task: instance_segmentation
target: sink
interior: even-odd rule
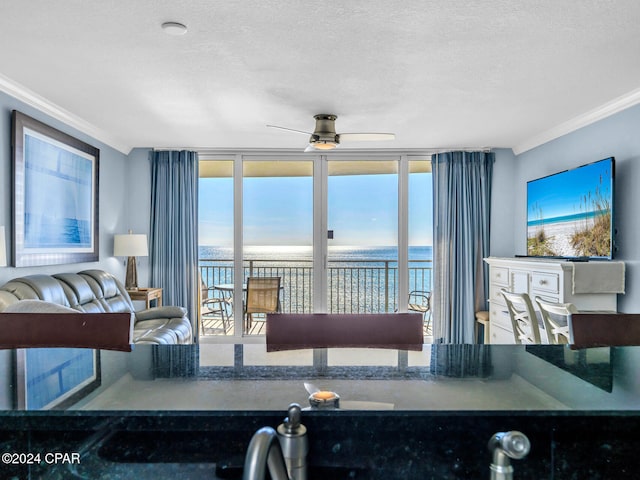
[[[155,480],[173,477],[183,480],[229,480],[242,479],[242,467],[223,464],[205,463],[119,463],[100,461],[93,461],[89,459],[82,462],[80,466],[71,470],[77,479],[100,479],[104,478],[117,479]],[[325,466],[310,466],[308,472],[308,480],[324,480],[328,479],[337,480],[366,479],[366,473],[365,469]]]
[[[217,480],[215,463],[199,463],[195,464],[191,463],[118,463],[102,461],[94,459],[85,459],[80,465],[69,469],[76,479],[111,479],[115,480],[135,478],[137,480],[156,480],[164,478],[175,477],[181,480]]]
[[[354,468],[338,466],[319,466],[309,465],[307,472],[307,476],[308,480],[324,480],[328,479],[337,480],[364,479],[368,470],[361,468]],[[221,463],[216,466],[216,478],[228,480],[241,480],[243,472],[242,466],[237,464],[233,465],[231,464]]]
[[[156,432],[141,432],[113,431],[99,439],[88,448],[79,465],[68,465],[67,469],[77,479],[96,478],[150,480],[174,477],[183,480],[229,480],[242,479],[245,450],[250,438],[246,431],[201,434],[203,432],[173,432],[169,435],[160,435]],[[367,469],[359,467],[316,465],[311,464],[308,470],[308,480],[324,479],[341,480],[361,479],[366,478]]]

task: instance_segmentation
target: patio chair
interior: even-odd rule
[[[279,298],[281,277],[247,277],[247,283],[246,298],[244,310],[244,317],[245,323],[244,327],[245,333],[248,333],[254,320],[254,315],[259,314],[265,316],[259,320],[265,322],[267,313],[276,313],[280,312],[280,300]]]
[[[408,310],[422,313],[423,317],[424,333],[431,336],[431,298],[432,292],[426,291],[414,290],[409,293],[408,300]]]
[[[570,303],[561,303],[549,302],[538,296],[533,300],[538,304],[543,321],[549,344],[570,344],[569,321],[570,314],[578,313],[577,307]]]
[[[540,344],[541,340],[538,319],[529,295],[525,293],[513,293],[503,288],[500,292],[504,297],[511,320],[514,336],[515,344]]]
[[[215,289],[206,285],[201,276],[200,280],[201,288],[201,297],[200,320],[202,335],[205,335],[205,320],[210,320],[215,321],[219,319],[221,321],[224,332],[226,335],[228,322],[227,302],[224,298],[218,297],[217,298]]]

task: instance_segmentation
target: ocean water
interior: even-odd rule
[[[397,260],[397,247],[381,246],[328,246],[329,261],[362,261],[366,263],[374,261],[384,262]],[[282,246],[244,246],[244,256],[246,260],[293,261],[312,261],[312,246]],[[199,246],[199,259],[204,260],[225,260],[229,261],[233,259],[233,247]],[[432,261],[432,246],[409,246],[409,261]]]
[[[374,313],[395,311],[398,307],[398,278],[397,247],[368,247],[358,246],[352,247],[339,246],[329,247],[328,270],[328,306],[331,313]],[[310,313],[312,309],[313,274],[312,265],[312,246],[249,246],[244,248],[244,276],[281,276],[283,288],[282,310],[287,313]],[[233,283],[233,249],[229,247],[199,246],[200,265],[206,285]],[[409,290],[432,291],[432,246],[409,247]]]
[[[529,219],[527,223],[528,227],[553,224],[586,220],[592,220],[598,217],[609,213],[609,210],[597,210],[599,211],[584,212],[548,218],[540,219]]]

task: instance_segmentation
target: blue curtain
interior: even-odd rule
[[[184,151],[152,151],[151,180],[150,258],[151,284],[163,288],[163,299],[165,304],[186,307],[194,331],[197,332],[197,325],[198,267],[198,156],[196,152]]]
[[[433,324],[434,342],[459,344],[476,342],[474,336],[475,314],[476,310],[486,310],[486,303],[488,283],[488,271],[482,259],[489,255],[489,235],[491,188],[494,154],[487,152],[449,152],[432,156],[433,204],[434,231],[433,235],[434,261]]]

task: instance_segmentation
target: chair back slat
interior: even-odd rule
[[[569,323],[569,319],[571,315],[578,312],[577,308],[572,303],[560,303],[550,302],[538,296],[534,299],[539,307],[547,335],[548,340],[550,344],[565,344],[570,343]],[[563,319],[561,323],[560,319]]]
[[[537,316],[529,295],[526,293],[514,293],[502,288],[501,292],[506,302],[512,325],[514,335],[514,339],[516,344],[528,343],[533,344],[540,344],[541,340]]]

